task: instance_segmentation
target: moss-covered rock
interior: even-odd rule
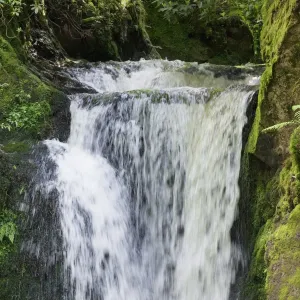
[[[263,7],[263,14],[264,23],[261,36],[261,45],[262,55],[266,62],[266,70],[262,77],[257,111],[247,147],[245,168],[249,171],[245,176],[250,182],[247,191],[250,195],[248,206],[251,210],[249,226],[252,252],[252,257],[245,290],[245,299],[269,299],[273,300],[284,299],[298,299],[300,294],[299,287],[300,283],[299,274],[299,256],[300,246],[299,242],[300,230],[299,200],[300,190],[299,163],[299,151],[300,129],[292,126],[284,128],[272,134],[262,134],[261,130],[272,125],[293,119],[292,105],[300,103],[298,87],[300,61],[299,63],[298,38],[300,30],[299,3],[294,0],[281,1],[277,0],[265,0]]]
[[[13,47],[9,41],[0,35],[0,231],[5,230],[4,238],[0,238],[0,299],[31,299],[30,292],[40,289],[38,275],[32,271],[28,272],[28,268],[37,269],[30,261],[20,254],[20,249],[23,241],[22,222],[23,215],[19,212],[20,204],[24,198],[35,168],[31,161],[30,153],[32,145],[42,138],[54,136],[64,141],[68,136],[69,126],[69,98],[53,86],[42,81],[38,74],[33,74],[24,59],[24,53],[19,52],[19,47]],[[15,233],[9,230],[15,227]]]
[[[270,1],[264,1],[263,14],[264,24],[261,35],[261,45],[262,55],[266,62],[266,69],[261,78],[261,85],[258,104],[255,121],[249,141],[248,149],[250,153],[254,153],[262,160],[269,164],[268,157],[276,158],[270,163],[277,167],[279,162],[284,160],[288,154],[290,130],[288,129],[281,131],[280,135],[273,137],[266,137],[260,133],[261,130],[275,124],[292,119],[292,115],[291,106],[299,102],[300,104],[298,79],[299,75],[298,46],[298,39],[300,28],[299,6],[295,0],[279,1],[281,0],[272,0]],[[269,143],[268,149],[271,152],[261,153],[260,149],[266,149],[263,144]]]
[[[254,241],[254,249],[252,253],[250,268],[248,274],[246,287],[244,291],[244,295],[245,299],[297,299],[299,282],[296,282],[296,272],[299,267],[300,241],[300,214],[299,216],[300,177],[298,161],[299,149],[299,129],[296,129],[291,139],[291,149],[290,156],[285,162],[282,170],[275,173],[264,168],[262,164],[258,165],[250,164],[251,175],[253,178],[251,182],[250,194],[253,202],[249,205],[252,211],[251,221],[252,241]]]
[[[155,52],[145,29],[145,13],[142,1],[101,0],[79,1],[69,1],[46,0],[48,24],[52,29],[63,48],[70,57],[77,58],[82,58],[91,61],[124,60],[136,60],[150,55]]]

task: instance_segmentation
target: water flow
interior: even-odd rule
[[[242,142],[242,130],[246,120],[245,114],[247,105],[252,93],[242,86],[232,87],[220,93],[212,89],[184,87],[190,83],[182,76],[175,85],[183,87],[170,88],[173,76],[156,66],[155,62],[137,70],[127,71],[126,80],[113,75],[120,70],[111,65],[109,74],[101,68],[92,70],[95,80],[87,83],[101,91],[116,92],[111,94],[103,93],[95,95],[76,95],[71,104],[72,121],[70,138],[67,144],[52,140],[46,142],[50,158],[56,165],[55,175],[51,181],[44,183],[48,191],[55,189],[58,193],[60,214],[64,248],[65,299],[144,300],[229,300],[230,287],[235,277],[236,258],[239,254],[230,239],[230,230],[234,221],[239,194],[238,180]],[[128,81],[128,89],[152,87],[151,91],[125,92]],[[168,89],[161,89],[162,82],[157,80],[158,76],[169,82]],[[76,70],[75,75],[80,78],[80,72]]]

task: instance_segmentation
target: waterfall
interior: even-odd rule
[[[233,76],[210,65],[187,64],[177,61],[142,61],[134,62],[97,64],[74,68],[68,71],[71,76],[95,89],[97,94],[78,94],[71,97],[71,134],[66,144],[53,139],[44,142],[48,151],[43,160],[44,165],[52,164],[54,168],[41,167],[39,171],[41,179],[34,190],[40,190],[44,196],[55,193],[58,200],[57,210],[62,244],[64,291],[62,299],[74,300],[229,300],[231,284],[235,281],[236,266],[241,256],[239,249],[231,240],[230,231],[236,216],[239,196],[238,182],[242,144],[242,129],[247,120],[246,113],[247,106],[254,92],[248,85],[253,75],[242,72]]]

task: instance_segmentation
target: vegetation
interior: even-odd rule
[[[42,101],[38,102],[28,103],[28,101],[31,97],[31,95],[26,93],[22,90],[20,90],[20,94],[15,94],[15,104],[6,111],[4,115],[4,119],[2,123],[0,123],[0,128],[5,129],[9,131],[19,129],[27,130],[35,132],[42,124],[47,122],[51,109],[49,103],[46,101]]]
[[[236,17],[242,21],[249,29],[253,36],[254,50],[256,57],[260,56],[260,34],[262,27],[262,22],[261,11],[263,0],[226,0],[228,1],[220,0],[175,0],[171,1],[163,0],[154,0],[153,2],[158,6],[160,11],[163,12],[166,19],[171,21],[174,16],[185,17],[193,15],[197,15],[200,20],[205,24],[210,24],[221,20],[225,20]]]
[[[277,0],[271,0],[263,2],[262,13],[263,27],[261,33],[261,51],[262,57],[266,63],[266,70],[262,76],[257,111],[247,147],[247,166],[251,182],[249,204],[252,210],[253,225],[255,225],[255,234],[252,239],[254,246],[246,291],[246,299],[298,299],[300,291],[299,266],[299,252],[300,246],[298,237],[300,233],[300,222],[299,205],[300,185],[299,168],[300,164],[299,125],[299,100],[298,80],[299,74],[298,41],[296,37],[300,31],[300,27],[298,15],[299,4],[294,0],[281,1]],[[281,134],[276,134],[279,129]],[[294,113],[289,108],[293,108]]]
[[[269,127],[262,130],[262,133],[267,133],[277,131],[282,128],[286,127],[287,126],[299,126],[300,124],[300,113],[299,108],[300,110],[300,105],[294,105],[292,108],[293,111],[295,112],[293,120],[284,122],[277,124],[274,125]]]
[[[276,123],[275,119],[279,117],[278,111],[276,116],[271,116],[270,110],[275,105],[270,105],[270,101],[274,103],[276,99],[271,99],[268,102],[268,88],[273,76],[273,70],[274,66],[278,60],[282,44],[286,36],[288,31],[293,24],[293,14],[298,1],[294,0],[288,0],[283,2],[279,0],[274,0],[270,1],[264,1],[262,8],[263,27],[261,33],[261,51],[262,57],[266,63],[266,69],[261,78],[260,90],[259,92],[258,105],[254,122],[248,144],[248,151],[255,154],[258,138],[261,130],[262,120]],[[285,95],[286,101],[281,104],[286,105],[297,97],[293,97],[298,92],[293,85],[293,87],[291,87],[292,95]],[[283,90],[279,84],[276,88]],[[282,69],[283,73],[286,75],[286,70]],[[280,103],[280,97],[278,97],[278,103]],[[268,106],[269,107],[264,109],[264,106]],[[268,113],[268,117],[264,116]],[[293,56],[294,54],[290,51]],[[293,102],[290,106],[294,104]]]
[[[16,233],[16,225],[14,221],[16,218],[16,216],[12,213],[10,211],[4,210],[0,215],[0,242],[2,242],[5,238],[9,240],[12,244],[14,241],[14,240]]]

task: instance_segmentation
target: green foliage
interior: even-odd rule
[[[18,17],[21,15],[25,8],[31,1],[21,0],[0,0],[0,9],[2,13],[2,18],[5,14],[11,17]],[[32,4],[30,4],[31,10],[36,14],[37,14],[43,10],[43,1],[41,0],[34,0]]]
[[[154,3],[159,7],[160,7],[159,11],[163,12],[166,19],[170,21],[174,15],[177,15],[185,17],[193,13],[194,10],[202,8],[203,4],[203,0],[182,0],[172,1],[158,0],[154,0],[153,3]]]
[[[23,10],[25,3],[21,0],[0,0],[0,9],[2,10],[2,14],[5,12],[9,12],[9,15],[12,17],[19,17],[21,14]]]
[[[37,129],[41,123],[45,122],[50,112],[50,105],[45,101],[41,102],[37,102],[31,103],[21,102],[20,104],[14,105],[12,109],[8,112],[6,117],[4,121],[0,124],[0,128],[9,130],[18,129],[23,129],[33,131]]]
[[[10,25],[14,21],[20,21],[21,18],[23,23],[25,20],[30,18],[30,15],[26,14],[26,9],[28,5],[36,16],[41,12],[45,13],[44,4],[44,0],[36,0],[32,1],[24,0],[0,0],[0,26],[5,27],[5,33],[8,38],[15,38],[15,36],[9,36],[8,33]],[[16,33],[20,34],[23,31],[21,27],[16,28]]]
[[[9,223],[2,224],[0,227],[0,242],[2,242],[5,237],[9,239],[12,244],[13,244],[16,231],[16,225],[12,222],[7,222]]]
[[[30,6],[32,11],[36,14],[38,14],[38,13],[43,11],[43,7],[42,3],[38,2],[40,1],[35,1],[33,5],[32,3]]]
[[[253,37],[254,49],[255,56],[258,57],[260,56],[260,35],[262,28],[263,23],[261,13],[262,6],[263,4],[263,0],[230,0],[229,15],[237,16],[241,19],[243,23],[247,25],[251,32]]]
[[[228,1],[220,0],[175,0],[171,1],[163,0],[154,0],[153,2],[158,6],[160,11],[164,13],[165,18],[170,21],[174,16],[185,17],[196,14],[201,21],[206,24],[230,18],[237,18],[248,27],[253,36],[254,50],[257,59],[260,55],[260,34],[262,27],[261,9],[263,0],[226,0]]]
[[[0,213],[0,244],[5,240],[3,239],[8,239],[12,244],[14,241],[17,230],[17,227],[14,221],[15,221],[16,217],[11,211],[5,210],[4,211]]]
[[[276,124],[267,128],[263,129],[262,132],[263,133],[275,132],[287,126],[296,125],[296,126],[300,126],[300,105],[294,105],[292,108],[295,112],[293,120]]]
[[[44,132],[49,123],[50,111],[50,102],[54,92],[51,88],[42,83],[39,78],[38,78],[28,71],[24,64],[21,63],[11,45],[5,40],[0,37],[0,123],[0,130],[22,130],[22,133],[34,135]]]
[[[7,153],[16,153],[28,152],[30,148],[30,145],[28,143],[24,142],[9,142],[1,147],[1,150]]]

